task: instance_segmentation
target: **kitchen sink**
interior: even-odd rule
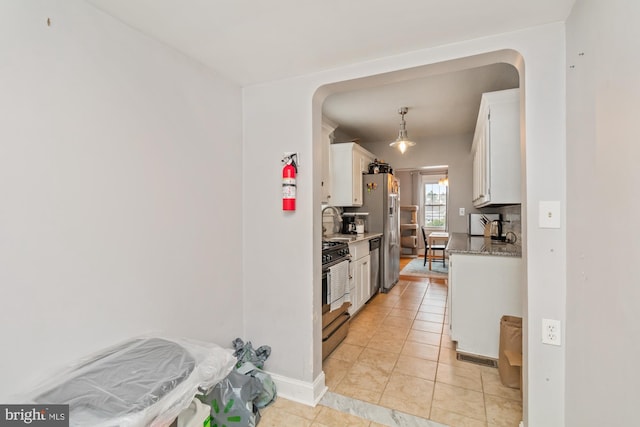
[[[344,236],[328,236],[323,239],[327,241],[342,242],[352,242],[356,240],[358,236],[350,236],[346,235]]]

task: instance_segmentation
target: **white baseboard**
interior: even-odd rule
[[[311,383],[287,377],[272,373],[269,373],[276,385],[277,389],[277,396],[293,401],[315,407],[328,389],[325,385],[325,375],[322,371],[319,376]]]

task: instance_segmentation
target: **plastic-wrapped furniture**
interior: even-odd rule
[[[191,402],[199,387],[210,388],[226,377],[237,361],[231,352],[215,344],[183,339],[175,339],[151,337],[134,339],[103,351],[66,372],[34,394],[33,402],[45,404],[70,404],[70,426],[91,426],[96,427],[119,426],[168,426]]]

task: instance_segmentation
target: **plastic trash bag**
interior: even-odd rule
[[[264,363],[271,353],[271,349],[270,346],[264,345],[255,350],[253,348],[251,342],[244,343],[240,338],[236,338],[232,343],[235,351],[234,356],[238,359],[237,367],[240,367],[243,363],[250,362],[256,367],[260,369],[264,368]]]
[[[234,355],[237,359],[236,370],[242,374],[248,375],[258,379],[262,387],[262,391],[254,402],[258,408],[263,408],[275,401],[276,395],[276,386],[269,374],[262,370],[264,363],[271,353],[271,347],[264,345],[255,350],[253,348],[251,342],[244,343],[240,338],[236,338],[232,343],[235,350]]]
[[[255,398],[254,403],[260,410],[275,401],[276,395],[276,386],[269,374],[256,367],[251,362],[246,362],[241,367],[236,369],[239,373],[253,377],[259,381],[261,388],[260,394]]]
[[[211,406],[211,420],[210,425],[215,426],[254,427],[257,425],[260,419],[260,414],[257,407],[255,406],[254,401],[260,394],[262,390],[262,386],[259,380],[251,376],[245,375],[233,370],[228,376],[217,384],[208,392],[205,395],[197,397],[204,403]]]

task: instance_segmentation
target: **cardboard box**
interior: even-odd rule
[[[498,368],[501,381],[505,386],[513,388],[521,388],[522,376],[522,317],[506,316],[501,317],[500,326],[499,357],[498,362]]]

